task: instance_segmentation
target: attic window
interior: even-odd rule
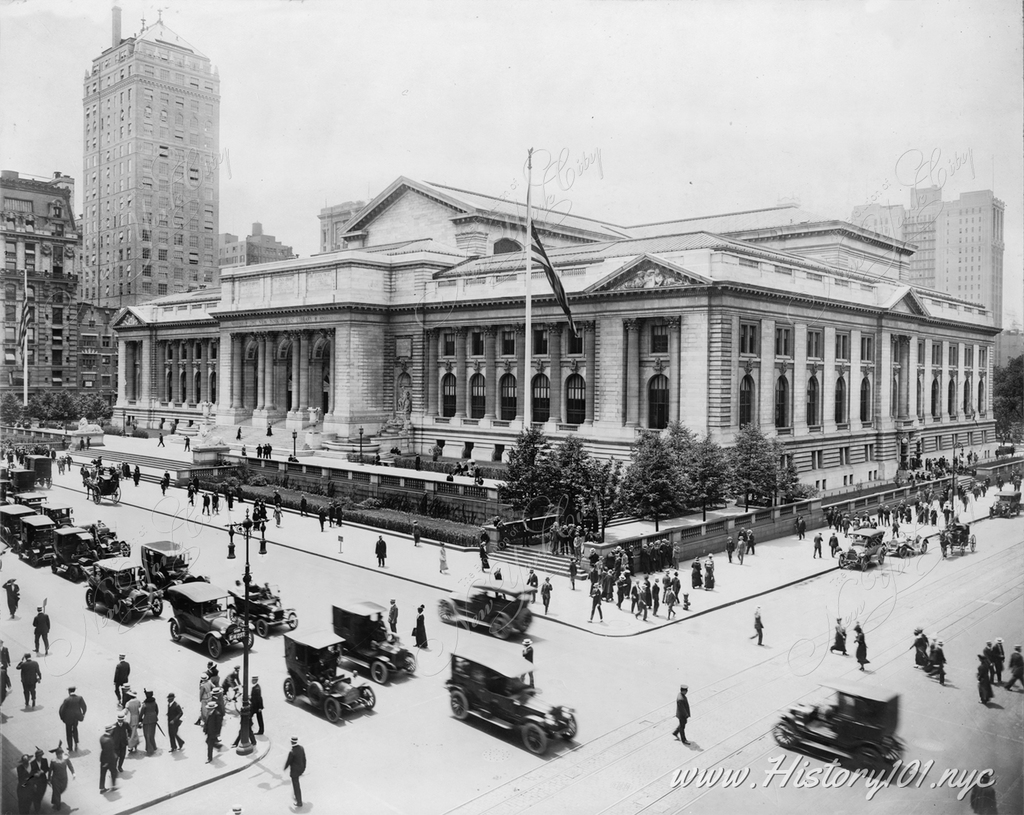
[[[519,242],[509,238],[502,238],[495,242],[493,250],[494,255],[513,253],[522,251],[523,247]]]

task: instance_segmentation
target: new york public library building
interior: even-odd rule
[[[913,459],[984,451],[995,442],[990,389],[996,321],[981,305],[900,282],[915,247],[842,221],[820,220],[795,205],[632,227],[537,209],[534,224],[568,295],[579,335],[573,336],[539,266],[533,272],[533,356],[524,359],[525,210],[513,202],[400,177],[343,225],[337,252],[222,271],[220,287],[168,296],[122,310],[116,321],[120,370],[116,415],[150,428],[202,418],[205,402],[225,440],[273,424],[275,449],[316,420],[324,448],[354,451],[362,427],[366,442],[426,455],[438,444],[447,456],[495,462],[507,454],[525,424],[523,388],[532,388],[532,420],[554,442],[575,434],[596,456],[626,458],[639,433],[677,421],[728,446],[741,426],[751,422],[784,440],[803,481],[829,491],[891,479]]]

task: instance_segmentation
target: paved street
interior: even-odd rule
[[[254,577],[280,586],[284,601],[298,610],[301,629],[329,627],[332,600],[396,598],[401,636],[408,643],[417,604],[425,604],[430,650],[421,652],[418,675],[375,688],[378,706],[331,726],[319,713],[283,701],[281,686],[285,675],[281,634],[255,642],[251,665],[265,689],[267,737],[251,767],[229,750],[206,766],[200,730],[193,726],[199,675],[208,659],[195,645],[172,643],[167,634],[168,611],[124,628],[84,609],[84,589],[5,557],[4,577],[18,576],[23,595],[16,621],[3,620],[3,637],[16,660],[31,643],[31,616],[46,598],[54,629],[49,657],[41,657],[40,705],[34,711],[21,710],[18,677],[4,708],[4,747],[49,749],[64,735],[56,712],[68,684],[74,681],[91,706],[82,733],[86,750],[73,758],[78,774],[65,797],[80,812],[124,812],[161,796],[203,785],[148,812],[226,812],[237,802],[248,812],[288,811],[291,785],[282,770],[290,735],[300,735],[310,760],[303,782],[306,812],[734,812],[737,807],[769,805],[786,810],[862,807],[865,790],[672,790],[669,781],[676,768],[747,767],[759,783],[778,749],[769,738],[779,711],[797,701],[824,698],[818,684],[841,679],[888,686],[903,694],[900,733],[907,744],[906,759],[934,760],[936,768],[996,768],[999,812],[1020,811],[1022,694],[998,690],[988,710],[978,703],[972,670],[985,639],[1002,635],[1009,649],[1021,640],[1022,522],[989,520],[977,526],[978,552],[943,561],[938,552],[864,573],[828,571],[835,564],[810,561],[810,541],[764,544],[743,568],[744,579],[721,566],[721,608],[667,627],[641,631],[631,615],[606,606],[607,629],[637,636],[592,636],[601,633],[583,619],[587,600],[558,584],[551,619],[538,619],[528,634],[535,641],[538,685],[545,697],[576,708],[581,733],[574,743],[554,745],[546,758],[532,756],[515,737],[483,723],[458,722],[451,715],[443,685],[450,653],[462,639],[486,637],[441,624],[435,606],[446,590],[478,578],[473,554],[449,553],[452,577],[437,574],[437,549],[392,537],[388,570],[376,570],[371,553],[376,533],[346,527],[342,554],[337,553],[337,530],[321,534],[315,520],[286,516],[284,530],[267,533],[280,543],[262,563],[252,547]],[[191,547],[195,570],[227,588],[242,574],[240,560],[226,560],[224,529],[205,525],[180,490],[127,486],[122,506],[86,504],[77,474],[58,478],[51,500],[69,500],[85,522],[100,517],[131,542],[172,538]],[[133,687],[154,689],[162,709],[173,690],[186,708],[185,753],[135,754],[118,793],[98,794],[97,737],[116,712],[110,679],[120,651],[129,654]],[[952,683],[944,689],[914,670],[909,649],[914,626],[945,638]],[[834,616],[865,624],[871,662],[867,676],[853,662],[825,652]],[[949,790],[888,789],[874,797],[880,811],[959,811]],[[688,749],[670,739],[674,694],[680,681],[688,682],[694,711]],[[731,584],[770,578],[776,583],[826,573],[747,601]],[[750,639],[754,606],[761,605],[766,646],[759,648]],[[221,658],[221,673],[240,660],[240,651]],[[230,715],[224,733],[237,733],[237,720]],[[204,520],[223,528],[222,515]]]

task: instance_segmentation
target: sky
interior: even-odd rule
[[[318,252],[321,207],[374,196],[400,175],[500,196],[523,197],[527,148],[534,147],[534,198],[579,215],[626,225],[768,207],[791,198],[822,217],[850,219],[854,206],[874,202],[909,205],[911,185],[941,184],[946,201],[970,190],[992,189],[1005,204],[1005,327],[1024,320],[1024,127],[1021,5],[1017,0],[852,0],[697,0],[690,2],[387,0],[122,0],[123,37],[161,15],[170,28],[211,58],[221,77],[220,231],[247,235],[254,221],[303,256]],[[56,169],[82,179],[82,77],[111,39],[110,0],[0,0],[0,167],[49,178]]]

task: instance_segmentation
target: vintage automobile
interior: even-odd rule
[[[524,586],[518,587],[506,586],[503,581],[485,579],[474,583],[465,590],[454,590],[449,597],[439,600],[439,616],[442,621],[448,623],[463,623],[469,626],[486,626],[490,634],[500,639],[506,639],[515,634],[525,633],[532,621],[532,613],[528,606],[533,593]]]
[[[417,663],[415,655],[401,644],[400,639],[386,628],[383,617],[386,612],[385,608],[372,602],[353,602],[333,607],[333,630],[342,640],[342,655],[352,663],[369,670],[372,680],[380,685],[386,683],[392,672],[405,672],[411,675],[416,671]]]
[[[909,535],[900,535],[886,543],[886,554],[892,556],[904,558],[914,555],[925,554],[928,549],[928,543],[927,539],[920,535],[911,536]]]
[[[464,720],[473,715],[508,730],[518,731],[525,747],[539,756],[546,752],[550,738],[574,739],[578,730],[573,708],[552,705],[540,699],[540,693],[526,681],[525,676],[533,674],[534,666],[514,651],[478,643],[460,643],[451,655],[451,674],[445,685],[449,692],[451,710],[456,719]]]
[[[368,684],[354,685],[352,676],[339,669],[342,646],[340,638],[331,631],[323,630],[310,632],[295,632],[284,636],[285,659],[288,675],[283,684],[284,697],[290,704],[301,698],[311,706],[322,711],[327,720],[334,723],[339,720],[343,711],[351,711],[361,708],[373,709],[376,701],[374,692]]]
[[[42,513],[53,520],[58,528],[74,526],[74,511],[71,506],[63,504],[47,504],[42,507]]]
[[[200,581],[210,582],[207,577],[191,574],[189,570],[191,559],[189,551],[180,544],[170,541],[158,541],[143,544],[139,547],[142,564],[142,571],[147,581],[163,591],[171,586]]]
[[[157,617],[161,615],[164,603],[159,592],[153,587],[142,583],[138,568],[130,559],[122,557],[112,557],[99,560],[89,569],[86,593],[86,605],[91,611],[101,605],[106,611],[106,616],[111,619],[126,620],[133,615],[142,615],[148,612]]]
[[[8,489],[8,498],[33,491],[35,484],[35,471],[27,468],[14,467],[8,470],[8,478],[10,482]]]
[[[125,557],[131,557],[131,545],[126,541],[118,540],[115,531],[106,526],[102,521],[81,525],[93,538],[94,546],[101,554],[101,558],[118,556]]]
[[[974,553],[976,546],[976,536],[970,532],[969,524],[964,524],[957,521],[952,521],[940,534],[940,544],[944,558],[947,554],[951,555],[955,553],[961,555],[965,554],[968,548]]]
[[[43,513],[43,508],[47,500],[46,494],[32,491],[15,493],[14,498],[14,502],[21,505],[30,507],[35,513]]]
[[[98,559],[91,535],[83,529],[71,525],[54,529],[53,544],[53,556],[50,563],[53,573],[74,582],[79,582],[86,578],[89,570]]]
[[[32,508],[22,505],[12,504],[0,506],[0,541],[13,550],[20,549],[22,538],[22,519],[37,514]]]
[[[873,768],[895,763],[902,756],[903,744],[895,734],[899,719],[899,695],[880,688],[864,685],[834,685],[824,687],[836,694],[830,704],[814,705],[801,704],[791,707],[774,727],[773,734],[778,744],[789,749],[823,753]]]
[[[87,473],[84,477],[83,481],[88,497],[98,504],[105,498],[110,499],[113,504],[119,503],[121,497],[120,480],[120,471],[118,467],[107,465],[100,465],[87,468]]]
[[[882,565],[886,552],[886,548],[883,539],[885,535],[885,529],[869,528],[863,528],[851,531],[849,548],[840,552],[839,561],[840,568],[845,569],[857,568],[866,570],[870,564]]]
[[[175,612],[169,624],[170,636],[175,643],[185,638],[201,643],[211,659],[218,659],[225,648],[235,645],[241,645],[247,637],[249,648],[255,640],[252,629],[246,631],[240,619],[236,618],[228,603],[229,592],[204,581],[173,585],[163,593]]]
[[[28,455],[25,461],[26,469],[32,470],[34,474],[34,485],[38,487],[43,487],[50,488],[52,485],[52,461],[50,456],[38,455]]]
[[[48,565],[53,556],[53,537],[56,527],[53,521],[44,515],[34,514],[22,518],[22,539],[17,551],[20,557],[28,562],[32,566]]]
[[[991,517],[995,517],[1006,518],[1019,516],[1021,511],[1021,491],[1005,487],[997,494],[990,513]]]
[[[292,631],[298,626],[297,612],[292,608],[285,608],[281,601],[278,588],[265,584],[261,586],[250,584],[247,598],[243,594],[241,581],[235,581],[239,591],[231,591],[234,613],[241,618],[248,611],[249,617],[257,635],[264,638],[268,637],[272,626],[285,625]]]

